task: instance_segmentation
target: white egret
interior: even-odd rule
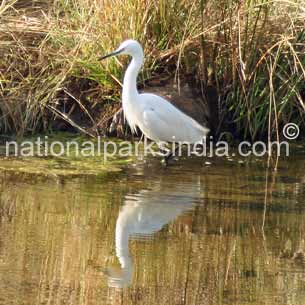
[[[124,114],[130,127],[132,134],[136,133],[138,127],[144,135],[158,144],[166,142],[184,143],[193,144],[200,142],[205,138],[209,131],[209,129],[201,125],[195,120],[178,109],[165,99],[157,95],[148,93],[139,93],[137,89],[137,77],[144,60],[144,54],[141,46],[136,40],[126,40],[113,52],[100,58],[100,60],[121,54],[131,55],[132,59],[125,73],[123,84],[122,97],[122,102]],[[166,162],[170,156],[167,156]]]

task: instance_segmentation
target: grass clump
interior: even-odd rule
[[[60,117],[80,130],[94,135],[99,132],[98,128],[110,115],[104,112],[100,117],[93,116],[102,103],[111,112],[119,99],[122,71],[126,59],[112,59],[104,63],[97,62],[98,56],[116,48],[121,41],[127,38],[136,38],[144,45],[146,56],[145,68],[140,78],[142,82],[153,77],[174,77],[178,83],[187,75],[195,89],[199,89],[205,99],[209,100],[208,91],[213,92],[215,102],[209,106],[215,133],[230,131],[239,137],[254,139],[277,136],[282,126],[290,121],[304,127],[305,99],[305,6],[303,1],[286,1],[282,0],[268,1],[260,0],[244,1],[216,0],[136,1],[52,0],[30,1],[7,0],[2,2],[0,9],[1,28],[0,37],[0,129],[2,133],[15,133],[19,135],[30,132],[46,131],[52,128],[54,119]],[[94,128],[90,131],[70,118],[76,105]]]

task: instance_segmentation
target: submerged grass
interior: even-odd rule
[[[0,133],[14,133],[21,135],[31,132],[46,131],[54,127],[53,121],[59,117],[80,130],[94,136],[107,115],[97,119],[93,114],[100,104],[111,105],[118,101],[122,75],[122,68],[126,59],[112,59],[104,63],[97,62],[98,56],[114,49],[125,38],[136,38],[143,44],[146,54],[145,68],[140,77],[141,83],[154,77],[173,76],[178,84],[186,74],[195,88],[200,90],[205,100],[209,100],[206,88],[212,88],[218,105],[210,105],[210,115],[216,123],[212,125],[216,134],[229,131],[238,137],[252,139],[278,137],[280,128],[287,122],[294,122],[304,128],[305,98],[305,6],[304,1],[264,0],[241,1],[223,0],[201,0],[196,2],[188,0],[165,1],[107,0],[98,1],[90,0],[23,0],[6,0],[0,4]],[[69,117],[77,105],[94,128],[89,131]],[[66,106],[68,100],[72,105]]]

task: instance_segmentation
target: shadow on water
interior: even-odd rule
[[[289,158],[278,160],[278,170],[274,171],[274,160],[269,163],[264,159],[208,159],[209,163],[195,158],[181,160],[169,168],[162,167],[157,159],[140,161],[117,172],[96,176],[64,177],[57,179],[46,179],[40,176],[9,171],[0,173],[0,304],[125,304],[237,304],[300,305],[305,303],[305,207],[304,154],[297,154]]]

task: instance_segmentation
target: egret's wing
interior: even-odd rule
[[[161,114],[153,108],[149,109],[147,109],[143,111],[143,124],[141,128],[145,135],[154,140],[159,141],[171,141],[171,142],[175,140],[175,134],[174,129],[177,129],[172,125],[174,124],[170,124],[170,118],[167,122],[162,114]]]
[[[202,126],[193,119],[182,112],[164,99],[158,96],[150,94],[145,94],[147,103],[143,110],[143,119],[140,127],[147,136],[153,140],[177,142],[185,142],[194,143],[202,140],[204,136],[208,133],[208,129]]]

